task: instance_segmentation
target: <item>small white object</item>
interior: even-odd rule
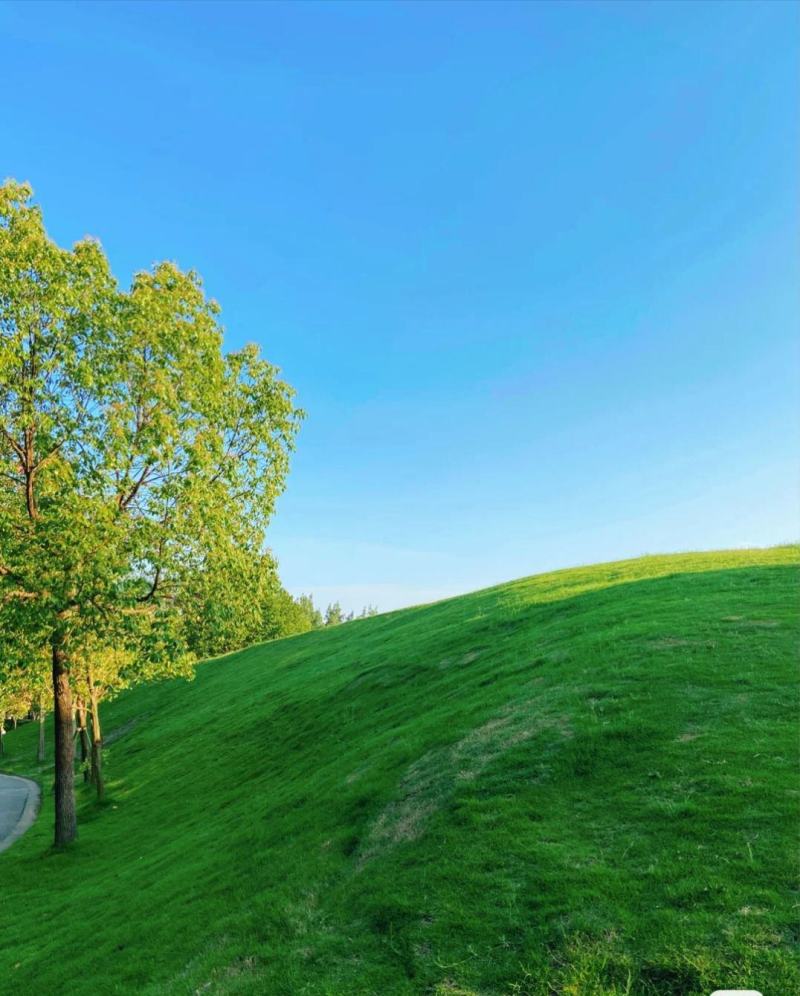
[[[763,996],[760,992],[753,990],[731,990],[717,990],[712,993],[711,996]]]

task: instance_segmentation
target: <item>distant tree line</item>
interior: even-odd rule
[[[328,604],[324,619],[324,625],[329,626],[336,625],[359,618],[365,618],[377,615],[378,611],[376,606],[368,605],[363,608],[361,612],[357,614],[353,611],[349,613],[344,613],[339,602],[338,601]]]

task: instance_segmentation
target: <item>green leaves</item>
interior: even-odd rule
[[[66,251],[49,239],[29,187],[9,180],[0,190],[0,647],[44,642],[58,629],[76,661],[93,640],[126,653],[125,680],[182,670],[190,652],[192,629],[203,625],[208,643],[215,644],[214,588],[228,607],[237,605],[229,586],[242,584],[242,611],[252,584],[276,585],[274,568],[263,570],[264,532],[287,476],[289,455],[302,416],[290,388],[253,345],[225,356],[218,304],[206,298],[199,276],[166,262],[136,274],[129,292],[118,288],[99,243],[87,238]],[[208,606],[208,614],[199,620],[197,603]]]

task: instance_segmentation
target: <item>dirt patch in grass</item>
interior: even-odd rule
[[[735,624],[737,627],[744,628],[769,629],[780,627],[780,621],[772,619],[749,619],[739,616],[731,616],[723,617],[722,621]]]
[[[397,844],[414,840],[421,836],[429,819],[453,794],[461,783],[475,781],[490,763],[508,750],[544,731],[552,731],[560,738],[570,738],[571,730],[566,718],[538,714],[535,703],[526,703],[493,718],[450,746],[431,750],[410,766],[400,784],[397,798],[391,801],[372,825],[358,856],[357,865],[361,867],[374,857]]]

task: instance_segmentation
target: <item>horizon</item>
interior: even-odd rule
[[[532,572],[526,575],[493,581],[474,589],[437,595],[426,601],[414,602],[385,609],[378,607],[378,615],[388,612],[401,611],[405,609],[421,608],[467,595],[476,594],[496,588],[529,580],[536,577],[543,577],[566,572],[628,564],[639,560],[687,557],[698,555],[741,553],[800,548],[800,537],[764,546],[753,545],[744,547],[697,549],[687,549],[664,551],[649,551],[598,562],[579,562],[554,566]],[[288,638],[303,634],[290,634]],[[354,602],[355,609],[362,607]]]
[[[220,301],[228,349],[254,340],[294,387],[307,416],[269,535],[287,590],[356,611],[368,603],[388,612],[559,568],[676,552],[790,545],[798,534],[797,397],[798,123],[786,95],[797,91],[797,5],[503,4],[105,5],[4,3],[0,7],[9,88],[25,96],[4,106],[5,174],[31,182],[51,236],[63,246],[88,233],[101,240],[121,284],[156,259],[168,258],[201,273],[208,294]]]

